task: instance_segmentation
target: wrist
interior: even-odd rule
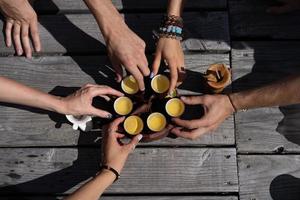
[[[66,98],[58,96],[53,96],[53,99],[52,110],[58,113],[63,114],[68,114],[67,109],[66,102],[63,100]]]
[[[243,100],[240,99],[243,99],[239,93],[232,93],[228,95],[229,98],[233,107],[235,110],[235,112],[245,109],[246,109],[243,104]]]

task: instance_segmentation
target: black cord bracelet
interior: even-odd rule
[[[103,165],[102,168],[103,169],[104,169],[108,170],[112,172],[116,175],[116,179],[113,181],[115,182],[119,179],[120,175],[115,169],[107,165]]]

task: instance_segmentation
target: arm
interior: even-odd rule
[[[255,89],[244,91],[238,93],[234,93],[230,95],[234,107],[238,110],[255,108],[259,107],[282,106],[292,104],[300,103],[300,94],[299,90],[300,84],[300,76],[293,76],[266,86]]]
[[[13,80],[0,76],[0,102],[12,103],[34,107],[51,111],[57,112],[63,114],[68,114],[77,116],[80,115],[93,115],[105,118],[110,118],[111,114],[103,110],[97,109],[92,106],[92,101],[94,97],[99,96],[104,98],[108,100],[109,97],[106,95],[122,96],[123,94],[109,87],[105,86],[96,85],[88,84],[84,86],[80,89],[74,93],[66,97],[60,97],[48,94],[36,89],[31,88],[27,86],[21,84]]]
[[[129,155],[134,149],[138,143],[142,139],[142,135],[138,135],[133,138],[130,143],[126,144],[120,144],[119,139],[124,137],[124,135],[117,132],[118,126],[124,121],[124,117],[117,119],[111,123],[105,132],[104,147],[104,164],[113,168],[120,174]],[[66,200],[77,200],[81,199],[90,200],[98,200],[107,187],[108,187],[112,184],[116,177],[115,174],[110,171],[105,169],[101,171],[101,172],[68,197],[67,196]]]
[[[180,75],[184,75],[184,55],[181,46],[180,40],[169,38],[164,37],[160,37],[157,44],[156,51],[152,67],[152,76],[156,75],[158,73],[161,62],[161,59],[165,61],[170,70],[170,80],[171,78],[169,92],[170,95],[175,88],[177,84],[178,78]],[[170,16],[172,15],[180,17],[182,12],[184,1],[182,0],[169,0],[168,8],[167,11],[167,15]]]
[[[190,139],[195,139],[206,133],[214,130],[228,117],[234,112],[239,110],[273,106],[281,106],[300,103],[300,94],[299,90],[300,82],[300,75],[296,76],[293,76],[274,83],[259,88],[230,94],[229,96],[225,95],[207,95],[191,97],[186,97],[182,99],[186,104],[197,105],[199,104],[203,106],[205,110],[205,114],[201,119],[189,120],[173,119],[174,123],[179,126],[170,131],[178,136]],[[189,129],[189,130],[182,129],[182,127]]]
[[[143,78],[144,76],[148,76],[150,73],[148,66],[148,62],[145,53],[145,45],[144,41],[128,28],[123,19],[114,6],[110,0],[85,0],[85,2],[90,9],[96,19],[97,22],[104,37],[111,62],[115,70],[117,76],[116,79],[119,83],[122,79],[122,66],[124,66],[128,72],[132,74],[138,82],[140,90],[144,90],[145,88]]]

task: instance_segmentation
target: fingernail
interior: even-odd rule
[[[112,114],[108,114],[107,117],[109,119],[111,119],[113,117]]]
[[[183,96],[179,98],[183,99],[181,100],[186,100],[186,97]]]
[[[137,138],[139,141],[143,138],[143,135],[141,134],[139,134]]]
[[[152,71],[150,74],[150,75],[151,80],[154,76],[154,73]]]
[[[22,52],[19,48],[17,51],[18,56],[19,55],[23,54],[22,53]]]

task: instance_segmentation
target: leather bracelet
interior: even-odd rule
[[[115,182],[119,179],[120,175],[115,169],[107,165],[103,165],[102,168],[103,169],[109,170],[110,171],[116,175],[116,177],[114,181]]]
[[[234,104],[233,103],[233,102],[229,94],[226,94],[226,95],[228,98],[234,110],[234,113],[238,112],[237,111],[237,110]]]

